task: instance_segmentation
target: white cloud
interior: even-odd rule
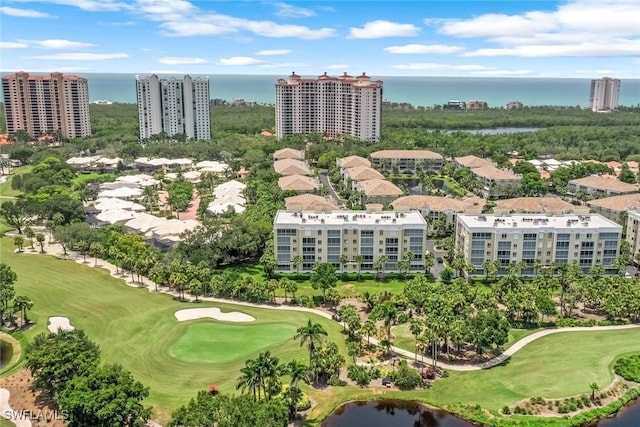
[[[315,12],[309,9],[299,7],[284,3],[275,3],[274,5],[277,9],[274,15],[281,17],[291,18],[310,17],[315,15]]]
[[[455,65],[451,64],[437,63],[411,63],[407,64],[401,64],[393,65],[392,68],[406,70],[440,71],[475,71],[492,70],[493,68],[481,65],[471,64]]]
[[[205,64],[209,61],[203,58],[193,57],[163,57],[158,60],[158,62],[163,64],[170,65],[186,65]]]
[[[120,59],[129,57],[128,53],[57,53],[59,54],[47,55],[35,56],[29,57],[33,59],[52,60],[86,61],[96,61],[103,60]]]
[[[408,37],[417,35],[421,29],[412,24],[403,24],[382,20],[377,20],[366,23],[363,28],[351,27],[350,30],[350,38],[363,39],[372,39],[390,37]]]
[[[279,55],[285,55],[291,53],[292,51],[288,49],[274,49],[272,50],[261,50],[257,52],[256,51],[256,55],[266,56]]]
[[[0,41],[0,49],[14,49],[27,48],[29,44],[22,42],[14,42]]]
[[[425,24],[439,25],[439,33],[462,38],[479,38],[494,44],[461,55],[471,57],[488,56],[555,57],[599,57],[632,56],[640,55],[640,8],[637,0],[570,0],[551,11],[529,11],[518,15],[486,14],[463,20],[450,20],[426,19]]]
[[[384,51],[394,54],[447,54],[456,53],[464,50],[464,47],[457,46],[438,44],[427,45],[423,44],[407,44],[409,45],[397,46],[391,46],[384,48]]]
[[[306,63],[290,62],[287,62],[283,63],[269,63],[257,65],[261,68],[266,68],[270,69],[277,68],[291,68],[289,67],[304,68],[309,67],[312,65]]]
[[[242,56],[238,57],[221,58],[218,65],[233,66],[244,66],[262,64],[265,62],[256,58],[248,57],[243,57]]]
[[[21,42],[28,43],[33,46],[42,48],[47,49],[69,49],[84,48],[95,47],[96,45],[89,43],[73,41],[61,39],[49,39],[45,40],[18,40]]]
[[[347,69],[350,67],[348,64],[331,64],[323,67],[322,68],[334,70],[334,69],[338,69],[342,70]]]
[[[640,40],[619,40],[615,41],[608,39],[608,42],[600,41],[588,41],[580,43],[549,45],[527,45],[505,48],[483,48],[462,54],[462,56],[475,57],[511,56],[532,57],[602,57],[625,56],[635,56],[640,55]]]
[[[55,16],[49,14],[30,9],[22,9],[10,7],[0,7],[0,13],[5,15],[17,17],[36,18],[51,18]]]
[[[182,36],[186,37],[191,36],[214,36],[227,34],[237,32],[237,29],[226,25],[219,25],[214,23],[181,21],[162,22],[161,27],[168,30],[164,35],[173,36]]]
[[[26,3],[33,2],[55,4],[76,7],[88,11],[117,11],[125,9],[131,9],[131,5],[124,2],[120,2],[112,0],[13,0],[19,2]]]

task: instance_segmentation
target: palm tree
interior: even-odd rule
[[[294,359],[289,362],[285,367],[285,371],[290,377],[290,387],[297,387],[299,382],[301,381],[306,384],[310,384],[312,373],[308,366]]]
[[[33,302],[29,297],[25,296],[16,296],[13,303],[14,310],[21,312],[22,322],[23,327],[28,323],[27,315],[27,311],[33,307]]]
[[[594,382],[589,385],[589,386],[591,390],[591,400],[594,401],[595,399],[595,394],[599,389],[599,387],[597,383]]]
[[[418,338],[421,334],[424,328],[424,323],[422,319],[417,317],[415,317],[410,319],[410,331],[411,333],[414,337],[416,341],[416,354],[415,358],[417,363],[417,354],[419,350],[419,347]]]
[[[36,236],[36,240],[38,243],[40,247],[40,253],[44,253],[44,249],[45,235],[42,233],[37,233]]]
[[[375,322],[373,319],[367,319],[364,323],[361,329],[361,331],[367,338],[367,346],[371,345],[370,344],[370,337],[374,335],[376,335],[375,334],[377,330]]]
[[[284,370],[279,364],[279,359],[276,357],[271,355],[270,350],[259,354],[255,361],[259,383],[267,400],[271,399],[272,395],[276,394],[281,390],[280,376]]]
[[[378,275],[384,276],[385,266],[385,264],[389,261],[389,257],[386,255],[382,255],[374,262],[373,267],[376,270],[378,278],[379,277]]]
[[[300,339],[300,344],[302,347],[306,342],[309,350],[309,358],[310,366],[312,359],[313,353],[318,343],[324,339],[324,337],[328,335],[326,331],[321,324],[312,322],[311,319],[308,319],[308,323],[304,326],[298,328],[295,337],[294,335],[294,340]]]
[[[364,259],[363,255],[362,255],[359,254],[354,257],[354,261],[356,262],[357,266],[358,278],[358,282],[361,278],[361,267]]]
[[[154,186],[151,185],[144,187],[142,197],[142,203],[149,211],[153,212],[153,208],[158,205],[159,200],[159,196],[158,191]]]
[[[296,272],[299,276],[300,272],[299,269],[302,264],[303,260],[303,258],[299,255],[297,255],[292,258],[291,263],[295,268],[296,270]]]
[[[15,238],[14,236],[14,244],[17,248],[19,253],[23,251],[24,242],[24,238],[20,236],[16,236]]]
[[[395,302],[390,301],[381,304],[377,304],[374,308],[371,313],[371,317],[374,319],[383,320],[386,331],[387,339],[390,343],[391,339],[391,326],[393,322],[396,318],[399,312],[399,309]]]
[[[241,374],[238,378],[236,384],[236,389],[241,389],[243,394],[248,389],[252,391],[254,402],[260,398],[260,383],[259,372],[257,365],[255,361],[250,359],[245,362],[245,366],[239,370]]]
[[[34,245],[34,241],[36,234],[33,229],[29,226],[26,226],[24,230],[25,236],[27,239],[31,247],[32,252],[33,251],[35,250]]]
[[[349,259],[347,255],[345,254],[341,254],[340,257],[341,273],[344,273],[345,266],[349,263]]]

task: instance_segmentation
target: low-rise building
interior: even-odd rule
[[[444,104],[442,105],[442,109],[445,110],[465,110],[466,106],[464,101],[455,100],[451,100]]]
[[[474,155],[469,155],[467,156],[457,157],[453,159],[458,168],[466,167],[471,169],[479,167],[491,166],[495,166],[494,163],[487,159],[481,158]]]
[[[427,150],[381,150],[370,154],[372,165],[385,173],[392,174],[415,174],[420,171],[428,173],[439,173],[443,165],[443,156],[437,153]]]
[[[557,197],[520,197],[516,198],[497,200],[493,209],[493,214],[532,213],[536,213],[552,215],[569,214],[573,214],[584,215],[589,214],[590,210],[588,207],[580,205],[574,205]]]
[[[522,109],[523,107],[523,103],[520,101],[512,101],[508,102],[506,107],[508,111],[509,110],[515,110]]]
[[[340,158],[336,159],[336,165],[341,169],[345,169],[357,167],[371,167],[371,162],[367,159],[356,155],[346,156],[348,157]]]
[[[511,170],[498,168],[494,166],[481,166],[470,170],[480,181],[482,185],[482,192],[487,197],[503,197],[509,195],[509,189],[520,184],[522,177],[513,173]]]
[[[635,255],[640,252],[640,211],[632,210],[628,212],[626,231],[626,240],[630,245],[630,253],[635,260]],[[638,262],[634,260],[634,262]]]
[[[364,199],[363,204],[371,203],[380,203],[386,206],[394,199],[403,194],[402,190],[392,183],[383,179],[372,179],[370,180],[360,181],[355,184],[355,190],[363,193]]]
[[[466,102],[466,109],[469,110],[482,110],[487,109],[488,105],[485,101],[481,100],[470,100]]]
[[[477,197],[470,197],[463,199],[456,199],[449,197],[417,195],[412,195],[399,198],[390,203],[395,211],[402,211],[415,210],[420,212],[426,219],[429,227],[429,232],[433,232],[442,227],[454,227],[456,215],[460,213],[475,214],[481,214],[486,203],[485,199]]]
[[[309,193],[314,191],[318,189],[320,185],[317,179],[310,177],[302,175],[290,175],[279,178],[278,183],[281,190],[286,191],[294,191],[298,193]]]
[[[411,271],[423,271],[427,223],[419,212],[394,213],[386,212],[344,211],[321,213],[305,211],[293,212],[280,210],[276,213],[274,221],[274,248],[277,265],[276,272],[311,272],[316,263],[328,262],[334,265],[338,271],[355,272],[373,272],[376,260],[383,256],[388,257],[384,267],[385,272],[398,272],[398,264],[410,251],[413,255],[410,264]],[[343,254],[349,262],[345,266],[340,262]],[[357,261],[362,256],[361,262]]]
[[[592,200],[585,203],[595,212],[614,221],[619,221],[626,212],[631,210],[636,211],[640,211],[640,193],[633,193],[631,194],[621,195]]]
[[[571,194],[575,194],[581,193],[591,198],[614,196],[639,192],[639,186],[636,184],[631,184],[620,181],[614,176],[607,177],[600,175],[592,175],[587,177],[571,180],[567,184],[567,191]]]
[[[566,215],[556,216],[531,214],[502,216],[494,215],[469,215],[459,214],[457,219],[455,245],[456,250],[463,254],[465,261],[474,268],[470,275],[482,275],[485,261],[498,261],[501,267],[500,272],[504,275],[510,265],[522,261],[526,266],[522,273],[526,275],[536,275],[536,265],[544,267],[559,266],[577,261],[583,271],[587,272],[596,265],[602,265],[608,275],[617,272],[613,262],[619,254],[622,232],[622,227],[614,222],[597,214],[585,215]]]
[[[299,160],[291,159],[282,159],[274,162],[274,170],[280,175],[311,175],[312,173],[307,163]]]
[[[385,179],[384,175],[379,172],[371,167],[363,166],[357,166],[352,168],[342,169],[342,173],[343,179],[345,184],[351,183],[351,188],[355,190],[357,182],[368,180],[376,179],[383,180]]]

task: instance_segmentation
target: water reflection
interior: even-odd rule
[[[322,423],[322,427],[472,427],[473,425],[444,411],[429,409],[417,402],[394,400],[380,400],[376,401],[361,401],[349,403],[340,407]]]
[[[633,404],[623,409],[613,418],[602,420],[591,426],[604,427],[636,427],[640,425],[640,399],[637,399]]]

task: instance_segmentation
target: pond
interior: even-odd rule
[[[11,360],[13,356],[13,347],[11,343],[7,341],[0,339],[0,369],[3,369]]]
[[[598,421],[597,423],[590,425],[590,427],[637,427],[640,423],[640,399],[637,399],[628,406],[620,410],[614,418],[610,418]]]
[[[378,400],[376,401],[361,401],[348,403],[340,407],[322,423],[321,427],[473,427],[473,424],[456,417],[444,411],[430,409],[416,402],[397,400]]]

